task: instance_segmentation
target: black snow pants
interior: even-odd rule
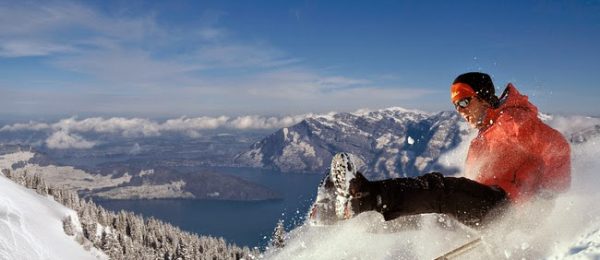
[[[443,213],[449,215],[466,224],[472,226],[482,223],[490,213],[499,211],[508,204],[506,192],[497,186],[488,186],[466,178],[446,177],[439,173],[433,172],[414,178],[399,178],[369,182],[368,187],[371,199],[370,208],[364,210],[375,210],[383,214],[386,221],[402,216],[430,213]],[[354,205],[359,208],[364,207],[363,202],[352,201],[361,205]]]

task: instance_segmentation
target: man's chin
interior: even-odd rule
[[[470,116],[463,116],[463,117],[470,127],[475,128],[473,129],[477,129],[479,126],[479,122],[478,122],[475,120]]]
[[[483,125],[482,122],[478,121],[472,122],[473,121],[468,121],[469,126],[474,129],[478,129]]]

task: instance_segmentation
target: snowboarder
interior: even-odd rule
[[[457,76],[451,87],[451,100],[457,111],[472,127],[478,130],[478,136],[471,141],[466,161],[464,177],[446,177],[436,172],[428,173],[415,178],[399,178],[376,181],[368,181],[355,167],[351,154],[339,153],[334,156],[329,174],[319,187],[317,199],[310,213],[311,219],[324,224],[350,218],[359,213],[367,211],[376,211],[382,214],[387,221],[402,216],[426,213],[442,213],[447,214],[470,226],[478,225],[491,218],[507,206],[519,204],[534,197],[550,198],[570,187],[570,148],[564,137],[539,119],[537,108],[529,102],[527,96],[521,95],[510,82],[499,99],[495,94],[495,89],[489,74],[472,72]]]

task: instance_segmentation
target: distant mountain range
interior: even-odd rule
[[[442,153],[456,147],[468,134],[457,113],[447,111],[433,114],[400,108],[389,108],[384,110],[350,113],[344,113],[308,118],[293,126],[280,129],[262,140],[252,145],[250,149],[236,156],[235,162],[246,166],[272,168],[287,172],[322,172],[327,169],[330,160],[336,152],[350,152],[356,156],[367,176],[376,179],[405,176],[415,176],[428,171],[441,170],[448,174],[454,173],[457,169],[446,169],[436,161]]]

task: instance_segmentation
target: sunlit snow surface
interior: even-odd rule
[[[73,236],[68,236],[63,232],[62,218],[69,215],[76,221],[76,212],[66,208],[48,197],[44,197],[31,190],[25,188],[0,175],[0,260],[54,259],[58,260],[69,259],[106,259],[102,253],[99,258],[94,255],[100,254],[95,250],[86,252],[83,247],[76,242]],[[29,154],[24,152],[12,154],[12,158],[0,157],[0,164],[28,160]]]
[[[484,242],[480,245],[457,259],[600,259],[600,192],[600,136],[596,135],[584,143],[572,145],[572,186],[569,192],[563,194],[551,204],[546,201],[536,201],[515,209],[488,227],[477,231],[462,226],[435,214],[423,215],[419,219],[408,221],[401,219],[385,222],[379,213],[372,212],[363,213],[350,220],[344,221],[331,226],[312,226],[305,224],[288,233],[285,247],[281,249],[268,249],[263,257],[270,259],[433,259],[480,236]],[[600,122],[596,119],[586,120],[582,117],[560,118],[544,118],[547,122],[567,136]],[[446,160],[464,162],[468,143],[462,143],[457,149],[445,155]]]

